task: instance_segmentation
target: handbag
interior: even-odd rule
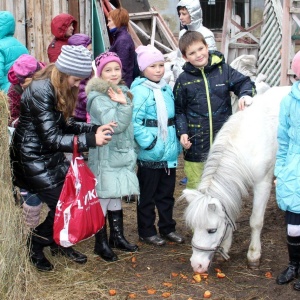
[[[55,243],[64,247],[69,247],[78,243],[79,242],[92,236],[100,230],[104,225],[105,220],[99,199],[96,192],[96,188],[97,180],[78,152],[77,140],[77,136],[74,136],[74,142],[73,155],[56,208],[53,231],[54,232],[53,236]]]

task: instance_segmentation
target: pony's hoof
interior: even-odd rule
[[[259,260],[257,261],[248,261],[248,268],[253,269],[255,269],[259,267],[260,265],[260,261]]]

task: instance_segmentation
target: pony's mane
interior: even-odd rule
[[[241,210],[241,198],[247,195],[249,186],[253,184],[253,177],[251,172],[247,167],[245,159],[234,145],[232,135],[236,134],[236,128],[238,128],[243,116],[243,112],[239,112],[230,117],[230,118],[223,126],[217,135],[208,155],[205,165],[201,181],[197,189],[203,194],[219,200],[232,220],[236,220]]]

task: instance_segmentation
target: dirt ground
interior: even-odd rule
[[[187,202],[176,202],[174,212],[177,223],[177,231],[183,234],[186,239],[185,244],[179,245],[169,243],[161,248],[139,243],[136,226],[136,204],[124,204],[126,237],[129,241],[137,243],[141,249],[135,254],[116,251],[120,259],[114,263],[108,263],[93,254],[94,237],[75,247],[88,255],[88,263],[82,266],[67,261],[63,258],[51,258],[47,249],[46,254],[55,266],[55,272],[43,273],[35,271],[43,288],[37,290],[34,283],[30,283],[28,299],[84,299],[88,300],[105,299],[154,299],[166,299],[162,296],[168,296],[167,299],[186,300],[203,299],[204,290],[211,291],[211,299],[228,300],[251,300],[284,299],[289,300],[300,299],[300,293],[293,290],[292,284],[278,286],[275,282],[276,275],[285,268],[288,261],[287,251],[285,243],[284,214],[277,207],[273,192],[269,201],[265,217],[265,222],[262,234],[262,256],[260,268],[254,270],[247,268],[246,255],[250,237],[249,219],[251,210],[251,198],[244,199],[243,210],[237,223],[238,229],[234,235],[229,261],[220,263],[214,262],[209,272],[208,278],[197,283],[193,279],[194,274],[189,261],[192,251],[190,243],[192,235],[191,230],[184,225],[183,214]],[[179,180],[183,177],[182,160],[177,173],[176,198],[180,195],[183,187],[179,185]],[[226,277],[221,279],[217,278],[215,268],[220,268]],[[111,288],[117,292],[115,296],[108,295]],[[269,271],[273,277],[268,279],[265,275]],[[147,294],[152,289],[155,294]]]

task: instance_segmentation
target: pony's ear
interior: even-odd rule
[[[202,193],[196,190],[186,189],[184,189],[181,196],[180,195],[179,200],[183,200],[181,199],[185,198],[189,204],[191,202],[196,198],[198,198],[202,196]]]

